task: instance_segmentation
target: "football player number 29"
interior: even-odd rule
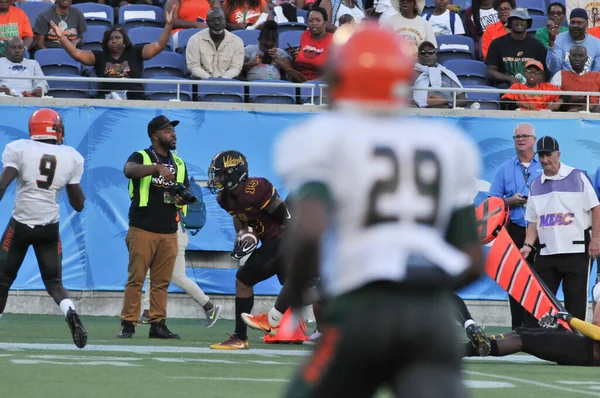
[[[368,197],[368,208],[365,221],[366,227],[381,223],[398,222],[405,220],[428,225],[433,225],[436,221],[439,208],[440,178],[441,169],[439,160],[433,151],[427,150],[418,150],[413,153],[412,166],[412,172],[410,177],[401,175],[400,165],[402,163],[392,148],[385,146],[377,146],[372,153],[374,163],[387,162],[387,169],[392,172],[374,181]],[[411,195],[413,202],[404,207],[399,199],[404,191],[415,192],[419,196]],[[409,216],[402,217],[401,213],[405,214],[409,212]],[[410,213],[407,209],[413,209]],[[396,210],[400,207],[405,209]]]
[[[42,178],[37,180],[37,184],[38,188],[45,189],[49,189],[52,184],[55,175],[57,163],[56,157],[54,155],[44,154],[40,160],[39,169],[40,174]]]

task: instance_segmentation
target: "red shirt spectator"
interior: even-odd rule
[[[308,14],[308,29],[302,34],[300,42],[300,47],[294,62],[294,68],[299,72],[308,80],[314,80],[322,76],[322,68],[327,61],[328,50],[332,41],[333,35],[325,31],[325,27],[328,19],[322,14],[326,14],[324,10],[320,7],[316,7]]]
[[[255,24],[263,12],[269,15],[268,19],[272,19],[270,12],[265,0],[226,0],[223,4],[228,24],[227,30],[231,30],[246,29],[247,26]]]
[[[31,25],[27,16],[24,11],[14,6],[10,6],[10,2],[0,3],[0,33],[0,41],[4,42],[4,44],[0,46],[0,56],[4,58],[5,54],[6,42],[13,37],[19,37],[23,39],[23,42],[26,49],[30,49],[33,41],[33,33]]]
[[[512,100],[511,108],[519,110],[557,110],[562,103],[559,94],[536,94],[514,93],[508,92],[503,95],[502,99]],[[517,83],[510,85],[510,90],[529,90],[560,91],[559,88],[549,83],[545,82],[544,68],[541,62],[533,60],[526,63],[525,70],[525,76],[527,80],[526,84]]]
[[[491,43],[496,38],[506,35],[510,31],[505,25],[510,14],[514,6],[508,1],[501,1],[503,2],[495,1],[495,9],[497,10],[499,21],[486,27],[481,40],[483,60],[487,57],[488,50]]]

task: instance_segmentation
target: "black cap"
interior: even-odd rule
[[[161,130],[170,125],[174,127],[178,125],[180,123],[177,120],[171,121],[165,116],[161,115],[154,118],[149,122],[148,127],[148,136],[150,136],[157,131]]]
[[[558,151],[559,149],[559,145],[557,141],[557,140],[552,137],[548,136],[542,136],[537,142],[537,152],[539,153],[550,152]]]
[[[424,41],[418,46],[418,50],[420,50],[427,45],[435,49],[436,49],[436,46],[432,43],[429,41]]]

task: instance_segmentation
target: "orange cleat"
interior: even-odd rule
[[[255,315],[244,313],[242,313],[241,316],[243,320],[246,324],[252,328],[260,330],[267,334],[274,336],[277,332],[280,326],[272,326],[269,322],[267,313],[260,313]]]

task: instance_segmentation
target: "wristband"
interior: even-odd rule
[[[536,251],[537,251],[537,250],[534,245],[528,243],[524,243],[523,246],[526,246],[530,248],[531,250]]]

